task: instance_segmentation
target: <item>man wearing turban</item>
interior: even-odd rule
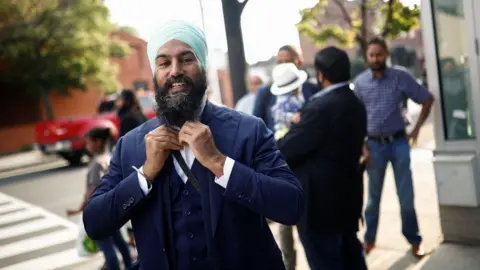
[[[186,269],[208,270],[215,269],[285,269],[281,254],[265,218],[291,226],[299,221],[304,209],[304,198],[301,186],[276,148],[273,135],[261,120],[209,102],[206,97],[207,81],[206,73],[207,45],[203,32],[192,24],[181,21],[171,21],[158,28],[148,43],[148,55],[154,76],[155,95],[158,106],[157,116],[119,139],[108,170],[85,208],[83,217],[86,231],[92,239],[101,239],[107,237],[131,219],[139,256],[139,268],[143,270]]]

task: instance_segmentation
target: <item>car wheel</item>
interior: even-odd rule
[[[75,167],[83,165],[83,161],[84,151],[79,151],[81,150],[66,154],[61,154],[61,155],[64,159],[68,161],[68,162],[71,167]]]

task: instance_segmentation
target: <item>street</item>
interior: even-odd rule
[[[63,160],[8,172],[0,172],[0,195],[5,194],[12,197],[3,198],[3,201],[18,199],[21,206],[28,211],[19,212],[15,204],[3,203],[0,196],[0,270],[23,270],[35,265],[35,269],[59,269],[70,270],[99,269],[103,262],[102,255],[84,258],[78,257],[75,247],[75,242],[78,234],[77,227],[80,217],[72,217],[69,221],[65,214],[65,209],[78,207],[83,197],[86,186],[86,167],[69,168]],[[436,204],[435,181],[432,174],[431,162],[433,145],[433,126],[430,118],[421,132],[417,149],[412,149],[412,168],[414,173],[419,221],[425,235],[425,244],[429,250],[433,250],[440,242],[441,238],[438,217],[438,208]],[[379,231],[379,247],[368,258],[370,269],[394,269],[404,269],[408,267],[418,266],[417,261],[408,255],[408,246],[401,236],[398,203],[391,170],[387,176],[382,207],[382,225]],[[309,268],[296,234],[297,269],[301,270]],[[272,231],[278,238],[278,224],[271,224]],[[39,216],[48,216],[48,220],[39,218]],[[414,112],[413,117],[415,119],[418,114]],[[23,200],[28,204],[21,204]]]
[[[69,168],[64,166],[55,169],[42,171],[6,178],[0,180],[0,192],[1,192],[41,207],[53,213],[65,218],[65,208],[76,208],[80,203],[85,190],[86,184],[85,182],[86,168]]]
[[[5,270],[48,269],[62,269],[66,270],[75,269],[99,269],[103,261],[100,256],[84,257],[79,257],[75,245],[78,233],[77,223],[80,217],[74,217],[70,221],[66,219],[65,209],[78,207],[85,190],[85,178],[86,168],[69,168],[59,165],[55,169],[45,170],[45,166],[38,166],[24,170],[16,172],[20,175],[1,179],[0,181],[0,269]],[[84,267],[91,264],[93,267]]]

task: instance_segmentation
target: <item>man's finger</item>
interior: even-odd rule
[[[179,135],[178,139],[181,145],[185,145],[185,144],[189,145],[191,141],[192,137],[193,139],[192,135],[188,134],[184,132],[181,132]]]
[[[168,136],[160,136],[156,137],[153,136],[149,138],[156,142],[162,143],[163,142],[167,142],[181,146],[180,142],[179,142],[178,138],[175,137],[175,138]]]
[[[183,146],[179,145],[180,144],[175,144],[171,142],[160,141],[155,141],[154,147],[161,149],[168,150],[179,150],[183,149]]]

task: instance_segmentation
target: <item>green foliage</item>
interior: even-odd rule
[[[118,89],[117,75],[117,67],[110,61],[110,57],[126,57],[129,53],[129,48],[127,44],[111,37],[113,26],[108,20],[109,12],[102,0],[0,0],[0,83],[4,89],[17,89],[35,96],[41,96],[53,92],[61,94],[68,94],[70,89],[78,89],[85,90],[88,86],[93,85],[104,91],[114,91]]]
[[[124,32],[128,33],[133,36],[138,36],[138,32],[137,31],[134,27],[128,26],[119,26],[115,27],[116,32],[117,31]]]
[[[300,11],[301,18],[300,22],[296,25],[300,33],[309,37],[315,46],[325,46],[331,40],[336,41],[339,46],[346,47],[353,47],[356,43],[362,48],[369,36],[380,35],[386,38],[394,38],[399,36],[403,32],[408,32],[419,26],[419,19],[420,11],[418,6],[411,7],[405,6],[398,0],[360,0],[355,2],[351,2],[346,0],[318,0],[317,4],[310,8],[304,9]],[[344,25],[332,24],[329,22],[344,22]],[[361,19],[367,17],[367,22]]]

